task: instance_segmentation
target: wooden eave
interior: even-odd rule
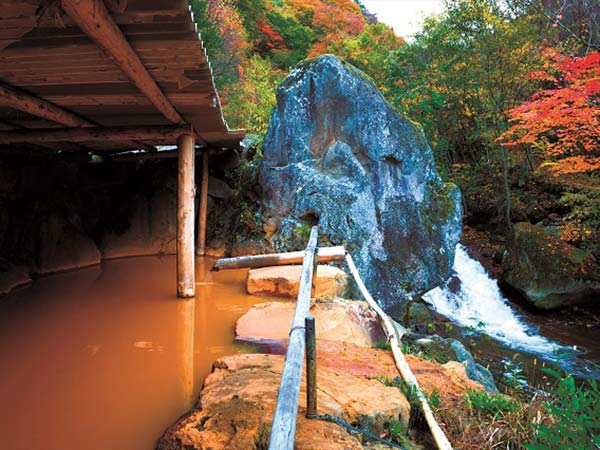
[[[236,147],[244,136],[243,130],[229,130],[223,116],[210,64],[186,0],[103,0],[54,0],[0,0],[0,84],[57,107],[56,115],[44,115],[41,110],[22,108],[0,98],[0,134],[9,132],[23,142],[26,129],[43,129],[43,132],[31,133],[32,143],[41,136],[47,136],[49,129],[93,127],[112,129],[121,128],[131,130],[122,138],[103,142],[85,141],[85,148],[100,149],[134,149],[159,143],[153,139],[142,139],[150,127],[192,129],[198,142],[217,147]],[[102,39],[93,39],[94,27],[86,28],[73,12],[73,8],[79,8],[85,22],[98,5],[96,1],[109,12],[109,16],[131,50],[115,55],[102,46]],[[146,70],[153,85],[145,90],[130,77]],[[140,127],[139,141],[124,140],[136,134],[132,127]],[[63,133],[64,137],[77,136],[78,140],[64,142],[83,142],[81,131],[74,134]],[[131,58],[141,61],[137,66],[122,58]],[[10,136],[6,134],[1,142],[6,143]]]

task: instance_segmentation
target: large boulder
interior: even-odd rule
[[[513,228],[502,263],[504,281],[514,287],[530,302],[536,307],[542,309],[552,309],[598,299],[600,295],[600,266],[589,253],[577,248],[562,241],[538,226],[525,222],[516,224]]]
[[[279,87],[276,105],[263,146],[264,159],[260,174],[265,220],[279,225],[269,240],[276,248],[283,249],[306,244],[296,236],[306,236],[306,227],[318,223],[330,242],[345,245],[352,255],[369,289],[387,311],[394,314],[406,298],[421,294],[439,285],[449,276],[454,259],[455,247],[460,237],[462,212],[459,191],[454,185],[443,183],[436,171],[432,153],[421,128],[392,109],[365,74],[333,56],[325,55],[300,64]]]

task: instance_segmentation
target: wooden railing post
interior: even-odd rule
[[[307,401],[306,418],[314,418],[317,414],[317,374],[316,339],[315,317],[306,317],[305,322],[306,346],[306,366],[307,372],[306,377]]]
[[[305,348],[305,319],[308,315],[311,298],[312,275],[314,268],[314,258],[317,250],[318,228],[313,226],[305,253],[302,268],[296,308],[289,337],[289,342],[284,366],[280,384],[270,437],[269,450],[293,450],[299,398]]]

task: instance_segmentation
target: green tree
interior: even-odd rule
[[[269,61],[255,54],[248,60],[237,83],[227,86],[224,92],[226,100],[224,107],[224,113],[230,126],[234,128],[245,128],[262,136],[266,133],[272,110],[275,104],[275,94],[277,86],[283,80],[285,73],[274,69]]]

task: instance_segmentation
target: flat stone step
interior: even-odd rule
[[[247,292],[252,295],[263,295],[296,298],[298,294],[301,271],[301,265],[289,265],[285,266],[276,266],[253,269],[249,270],[247,281]],[[332,266],[324,265],[319,265],[317,270],[316,289],[316,298],[342,296],[346,289],[347,283],[347,278],[345,273],[340,269]]]

